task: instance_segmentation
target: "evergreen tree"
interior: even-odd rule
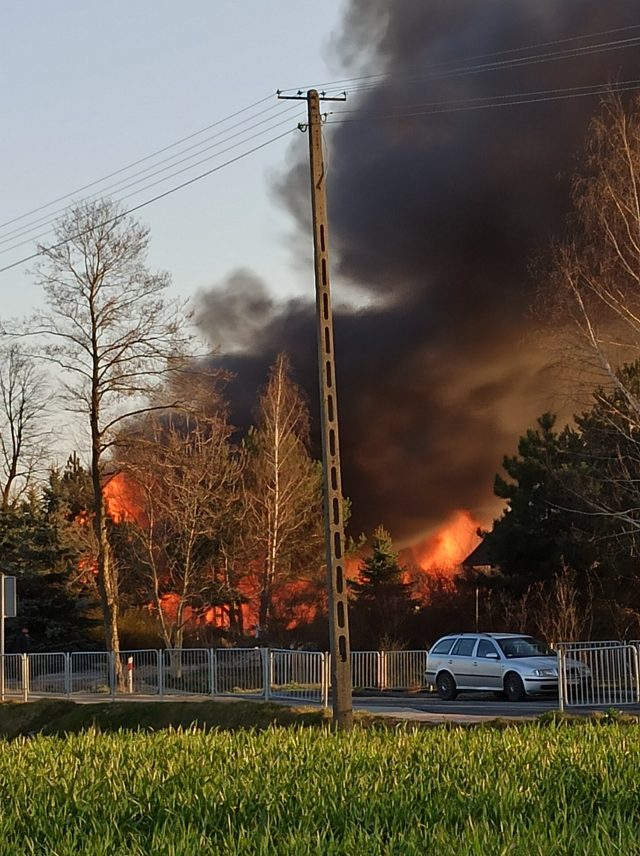
[[[351,611],[352,636],[356,647],[371,648],[387,647],[405,643],[412,635],[412,619],[416,610],[416,604],[412,597],[412,584],[404,581],[405,568],[400,565],[389,532],[380,525],[373,534],[371,555],[364,559],[359,567],[359,578],[348,583],[353,596]]]
[[[546,412],[538,420],[536,429],[530,429],[520,438],[517,455],[504,457],[503,468],[508,478],[497,474],[494,485],[494,494],[506,501],[506,509],[500,518],[495,521],[492,530],[483,534],[488,555],[508,579],[511,590],[519,594],[533,582],[552,578],[564,560],[576,568],[588,565],[591,557],[583,556],[582,523],[569,496],[571,485],[575,483],[574,467],[578,461],[576,450],[578,438],[569,428],[559,432],[555,430],[556,416]]]
[[[48,488],[40,495],[31,490],[26,500],[10,509],[0,512],[0,546],[3,573],[17,577],[18,614],[15,621],[7,621],[7,650],[11,650],[11,637],[22,626],[29,626],[36,650],[52,650],[63,651],[94,646],[92,630],[95,623],[89,615],[96,602],[91,589],[78,584],[82,555],[80,544],[73,530],[78,528],[77,523],[53,510],[62,507],[63,503],[58,493],[62,481],[57,471],[52,471]]]
[[[590,597],[591,590],[596,592],[597,607],[594,614],[594,632],[604,635],[624,635],[640,627],[640,577],[636,569],[640,548],[640,521],[635,525],[637,486],[640,482],[637,432],[629,415],[626,395],[621,389],[595,391],[593,406],[575,418],[575,426],[555,431],[555,416],[544,414],[538,421],[537,429],[531,429],[520,439],[517,456],[504,458],[503,467],[508,477],[496,476],[494,493],[506,501],[506,509],[490,531],[483,534],[487,556],[502,573],[487,580],[474,580],[473,584],[506,590],[513,597],[520,598],[541,584],[550,588],[561,569],[570,567],[579,596]],[[626,366],[621,370],[625,386],[638,385],[638,366]]]

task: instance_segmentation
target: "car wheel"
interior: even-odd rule
[[[507,699],[511,702],[519,702],[525,700],[526,694],[523,682],[519,675],[513,672],[509,672],[505,677],[504,682],[504,689]]]
[[[436,688],[440,698],[446,701],[454,700],[457,695],[457,688],[453,676],[447,672],[441,672],[436,679]]]

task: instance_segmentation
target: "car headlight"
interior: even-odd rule
[[[557,677],[557,669],[553,668],[542,668],[533,670],[533,675],[537,677]]]

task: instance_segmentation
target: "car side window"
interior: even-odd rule
[[[456,643],[451,653],[458,656],[472,656],[476,643],[476,639],[470,638],[460,638]]]
[[[478,647],[477,656],[479,658],[486,658],[490,655],[494,655],[498,656],[498,652],[496,648],[492,642],[488,640],[480,640]]]
[[[453,638],[448,638],[439,641],[434,646],[429,653],[433,655],[445,655],[449,653],[453,644],[454,640]]]

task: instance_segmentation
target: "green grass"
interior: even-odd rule
[[[10,702],[0,703],[0,737],[12,738],[40,733],[47,735],[62,735],[78,732],[92,728],[102,732],[111,732],[121,730],[158,730],[170,728],[223,729],[251,728],[262,730],[272,725],[291,725],[316,726],[328,720],[320,709],[302,709],[269,703],[234,700],[226,702],[214,701],[188,702],[108,702],[81,704],[66,700],[42,700],[26,704]]]
[[[0,742],[0,852],[4,854],[178,856],[193,854],[312,856],[327,854],[355,856],[502,856],[640,854],[637,819],[640,814],[640,726],[609,718],[569,725],[562,720],[498,728],[357,728],[350,734],[336,734],[325,728],[269,726],[266,730],[204,730],[102,733],[94,729],[63,737],[37,736]]]

